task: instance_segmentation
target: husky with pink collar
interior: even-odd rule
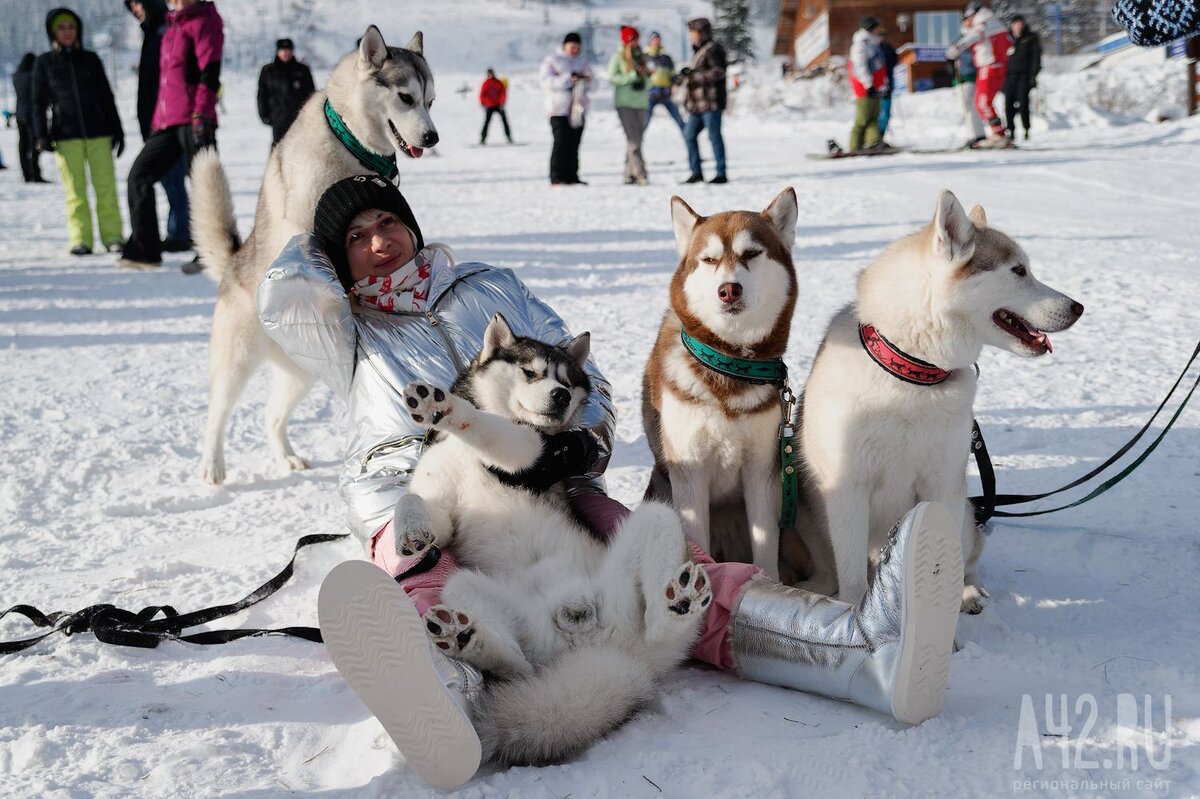
[[[859,275],[857,299],[833,317],[804,389],[801,443],[812,497],[796,527],[828,536],[835,563],[817,563],[816,584],[829,589],[835,576],[840,599],[854,601],[866,592],[868,569],[895,520],[919,501],[936,501],[948,507],[961,531],[965,566],[962,611],[980,613],[986,593],[978,584],[976,566],[984,544],[965,491],[977,376],[974,366],[986,344],[1030,358],[1051,352],[1048,334],[1069,328],[1083,315],[1083,305],[1035,279],[1028,255],[1009,237],[991,226],[979,205],[968,214],[952,193],[943,191],[931,223],[892,245]]]

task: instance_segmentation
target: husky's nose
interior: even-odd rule
[[[1071,312],[1077,320],[1079,318],[1084,314],[1084,306],[1080,303],[1076,301],[1073,301],[1070,307]]]
[[[565,408],[569,405],[571,398],[570,392],[563,388],[559,387],[554,389],[550,392],[550,398],[556,408],[561,409]]]
[[[740,283],[732,282],[722,284],[718,290],[718,295],[721,301],[725,303],[733,303],[742,297],[743,288]]]
[[[439,136],[437,132],[433,130],[430,130],[423,135],[420,146],[423,148],[431,148],[439,142]]]

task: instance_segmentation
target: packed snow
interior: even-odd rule
[[[582,187],[551,188],[546,177],[550,136],[529,54],[496,63],[440,51],[426,39],[440,94],[433,113],[443,142],[419,161],[402,160],[402,184],[428,239],[449,242],[460,256],[511,267],[577,331],[590,330],[596,359],[613,383],[620,420],[608,487],[624,503],[639,501],[651,463],[639,415],[641,373],[664,307],[675,258],[667,201],[677,192],[700,212],[763,207],[785,186],[795,186],[801,204],[795,255],[801,286],[787,361],[796,376],[806,374],[829,317],[853,296],[855,275],[889,243],[928,221],[939,189],[950,188],[1026,247],[1039,277],[1087,305],[1081,322],[1054,337],[1054,354],[1037,360],[985,351],[977,410],[1005,493],[1031,492],[1063,484],[1104,460],[1147,418],[1186,361],[1200,333],[1196,254],[1200,246],[1200,120],[1145,123],[1143,114],[1088,113],[1087,76],[1049,76],[1046,106],[1027,149],[822,162],[805,159],[848,131],[850,108],[793,108],[767,68],[751,74],[726,122],[730,185],[680,187],[687,171],[682,139],[664,114],[653,120],[645,146],[652,186],[621,186],[624,141],[602,84],[582,142]],[[555,767],[483,771],[457,794],[470,797],[1168,796],[1200,795],[1199,591],[1200,409],[1190,408],[1143,467],[1096,501],[1058,514],[994,525],[981,571],[992,600],[982,615],[961,618],[944,713],[908,729],[868,710],[688,664],[668,682],[659,703],[576,761]],[[292,416],[291,439],[313,468],[282,474],[271,465],[261,425],[266,375],[252,382],[230,423],[227,485],[206,486],[197,475],[207,396],[207,339],[216,285],[179,273],[180,255],[153,274],[117,272],[111,256],[69,257],[60,187],[22,184],[11,167],[0,181],[0,607],[27,602],[49,612],[109,601],[132,609],[165,603],[184,611],[236,600],[284,566],[298,536],[342,531],[343,509],[335,492],[345,407],[322,386]],[[215,648],[169,642],[151,650],[112,647],[80,634],[0,658],[0,797],[434,796],[406,767],[319,645],[285,638],[253,638]],[[248,232],[271,136],[254,115],[254,71],[226,73],[220,151],[232,181],[242,232]],[[361,555],[356,543],[312,546],[299,557],[296,578],[273,598],[214,627],[315,624],[316,587],[333,564]],[[935,92],[898,100],[893,141],[934,149],[962,136],[955,97]],[[512,63],[509,115],[520,147],[474,147],[482,117],[474,97],[485,66]],[[522,19],[541,36],[542,10],[502,5],[513,42]],[[11,616],[0,623],[0,641],[33,635],[36,629]],[[415,24],[382,24],[392,44],[405,42]],[[2,130],[0,149],[15,162],[16,130]],[[127,129],[134,129],[131,82],[121,98]],[[137,149],[130,146],[117,170],[126,174]],[[1122,740],[1138,744],[1136,768]],[[556,8],[554,25],[575,24]]]

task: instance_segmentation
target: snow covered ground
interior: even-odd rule
[[[664,116],[654,120],[646,145],[651,187],[620,186],[623,139],[603,88],[584,137],[582,174],[591,186],[553,189],[545,180],[549,135],[532,75],[514,71],[510,113],[520,148],[472,148],[481,118],[473,98],[479,76],[444,69],[434,115],[443,138],[435,156],[402,163],[403,185],[429,239],[450,242],[462,257],[511,266],[577,330],[591,330],[596,358],[614,383],[621,429],[608,483],[617,499],[637,502],[651,462],[639,420],[640,374],[667,297],[674,261],[667,200],[678,192],[700,212],[763,207],[787,184],[797,188],[801,208],[795,254],[802,286],[788,362],[798,376],[806,373],[828,318],[852,296],[855,274],[889,242],[926,222],[939,189],[950,188],[1025,245],[1040,277],[1088,306],[1081,323],[1054,338],[1055,354],[1035,361],[993,351],[984,353],[978,415],[998,467],[1001,491],[1026,492],[1063,484],[1115,451],[1152,410],[1200,336],[1199,243],[1200,121],[1120,125],[1096,116],[1071,129],[1038,123],[1029,149],[827,162],[803,158],[848,130],[848,114],[741,113],[727,121],[729,186],[676,186],[687,170],[681,139]],[[573,764],[482,773],[459,793],[471,797],[1200,795],[1200,700],[1196,520],[1200,513],[1200,411],[1194,408],[1128,481],[1091,504],[1058,515],[995,525],[982,566],[992,602],[980,617],[962,617],[944,714],[911,730],[866,710],[688,665],[667,685],[660,704]],[[310,471],[280,475],[270,466],[260,422],[267,381],[257,378],[231,421],[228,485],[208,487],[196,476],[207,391],[206,350],[215,286],[178,272],[179,256],[154,275],[117,272],[109,256],[67,257],[62,196],[58,186],[25,186],[10,168],[0,180],[0,608],[22,602],[57,611],[108,600],[129,608],[168,603],[184,610],[235,600],[283,566],[300,534],[340,531],[343,510],[335,493],[343,407],[322,387],[293,416],[292,441],[314,463]],[[0,659],[0,797],[428,796],[317,645],[273,637],[208,648],[169,642],[152,651],[108,647],[85,634]],[[253,74],[229,74],[219,146],[233,182],[243,231],[248,230],[270,136],[253,115]],[[318,581],[335,563],[359,553],[345,542],[312,547],[300,557],[296,579],[272,599],[220,626],[314,624]],[[954,137],[954,101],[943,93],[903,99],[895,138],[936,147]],[[1117,765],[1118,739],[1150,725],[1136,765]],[[21,621],[5,619],[0,641],[33,634]],[[1120,694],[1137,696],[1136,720],[1117,710]],[[1065,696],[1066,712],[1046,716],[1046,695]],[[3,130],[0,146],[15,160],[15,131]]]

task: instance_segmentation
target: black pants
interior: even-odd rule
[[[1029,97],[1033,87],[1031,79],[1025,75],[1009,73],[1003,88],[1005,95],[1006,117],[1006,127],[1011,132],[1015,132],[1018,112],[1024,130],[1028,131],[1030,127],[1030,104]]]
[[[128,174],[127,186],[131,233],[124,249],[124,256],[132,260],[150,262],[161,261],[162,252],[156,210],[154,185],[162,180],[183,156],[190,170],[191,159],[196,153],[189,125],[178,125],[154,132],[145,141]]]
[[[482,128],[480,142],[485,144],[493,115],[498,115],[502,123],[506,139],[512,143],[512,138],[510,129],[506,114],[503,107],[485,108],[485,119]]]
[[[584,127],[574,128],[570,125],[568,116],[554,116],[549,118],[553,136],[553,144],[550,159],[550,183],[579,183],[579,149]]]
[[[36,150],[34,137],[31,123],[17,122],[19,138],[18,142],[19,158],[24,181],[29,182],[42,180],[39,161],[39,154]]]

